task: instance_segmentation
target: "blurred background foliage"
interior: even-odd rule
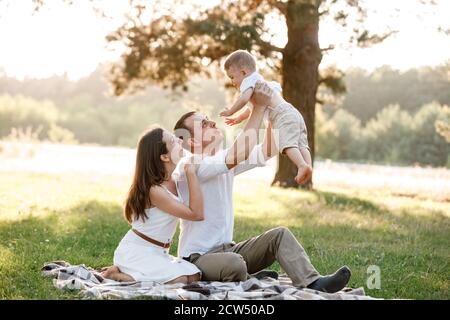
[[[324,159],[405,165],[450,166],[450,145],[446,139],[450,122],[450,78],[447,65],[433,68],[427,67],[400,72],[389,67],[384,67],[371,72],[360,69],[347,70],[345,80],[346,92],[338,98],[326,101],[317,108],[316,150],[318,159]],[[218,112],[229,100],[230,94],[219,79],[198,79],[188,82],[188,92],[165,90],[156,85],[136,95],[118,98],[107,95],[108,85],[102,76],[102,68],[100,67],[89,76],[72,82],[62,75],[43,79],[19,79],[0,77],[0,138],[6,138],[18,131],[31,132],[39,140],[46,140],[59,143],[80,143],[134,147],[140,133],[151,124],[157,123],[168,129],[173,127],[175,119],[188,110],[195,109],[202,111],[217,119]],[[326,96],[325,88],[321,95]]]

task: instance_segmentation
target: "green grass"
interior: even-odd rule
[[[407,197],[395,196],[388,192],[370,192],[362,190],[331,189],[306,192],[269,187],[261,183],[241,180],[236,182],[235,203],[236,216],[235,227],[235,240],[240,241],[277,226],[286,226],[292,231],[308,252],[313,263],[322,274],[330,273],[345,263],[353,270],[350,286],[357,287],[364,286],[367,294],[381,298],[449,299],[450,270],[449,265],[450,219],[450,203],[446,200],[427,199],[425,194],[420,197]],[[77,293],[63,292],[54,288],[51,280],[41,276],[40,269],[45,261],[65,260],[73,264],[84,264],[94,267],[98,267],[111,264],[114,249],[129,227],[122,217],[121,205],[127,190],[129,182],[127,178],[74,175],[54,175],[11,173],[0,173],[0,299],[56,299],[79,298]],[[381,268],[381,290],[366,288],[367,269],[372,264]],[[273,264],[272,269],[280,271],[279,264]],[[173,255],[176,251],[175,244],[171,249]]]

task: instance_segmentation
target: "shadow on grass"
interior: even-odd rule
[[[354,287],[365,286],[368,277],[367,270],[370,265],[379,266],[381,270],[382,286],[380,290],[367,290],[369,294],[379,297],[390,298],[446,299],[450,298],[448,289],[450,274],[448,261],[449,219],[443,212],[435,211],[422,215],[416,215],[404,210],[395,212],[367,200],[330,192],[314,192],[317,200],[302,200],[299,193],[299,198],[292,194],[288,197],[281,196],[276,192],[268,197],[277,202],[280,212],[286,215],[287,225],[309,254],[312,262],[321,273],[332,273],[339,267],[346,264],[354,271],[350,285]],[[275,227],[282,219],[278,216],[275,220],[253,218],[249,216],[238,216],[235,225],[235,240],[240,241]],[[348,211],[366,221],[364,228],[346,219]],[[318,221],[321,211],[327,214]],[[379,224],[375,228],[371,226],[372,222]],[[328,219],[332,219],[334,223],[327,223]],[[277,263],[273,268],[279,270]]]
[[[70,299],[77,297],[78,293],[62,292],[54,288],[50,280],[42,277],[40,269],[46,261],[64,260],[72,264],[84,264],[91,267],[96,268],[112,264],[114,251],[122,238],[130,227],[122,216],[122,207],[115,203],[94,201],[87,201],[63,211],[52,211],[42,217],[31,216],[19,221],[8,221],[0,222],[0,299]],[[178,236],[177,231],[170,252],[176,256]]]
[[[95,268],[111,264],[114,251],[120,240],[129,228],[121,214],[122,208],[114,203],[91,201],[86,201],[64,211],[58,211],[50,212],[43,217],[31,216],[19,221],[6,221],[0,223],[0,252],[7,252],[9,258],[1,259],[4,255],[0,255],[0,275],[2,273],[0,299],[30,298],[47,299],[74,297],[72,295],[62,294],[53,289],[50,279],[43,279],[40,273],[40,269],[45,262],[56,260],[64,260],[74,264],[85,264]]]
[[[429,240],[431,235],[431,240],[439,240],[438,243],[448,242],[449,238],[448,236],[450,229],[450,218],[443,212],[438,210],[428,211],[421,209],[416,209],[412,208],[392,211],[371,201],[338,193],[318,191],[312,193],[317,197],[317,201],[320,205],[319,210],[330,209],[334,211],[337,216],[341,213],[351,212],[358,215],[363,219],[375,219],[384,223],[392,226],[392,230],[398,230],[390,233],[401,236],[400,230],[404,230],[408,236],[422,236]],[[310,206],[299,198],[298,204],[295,199],[289,198],[278,197],[272,194],[270,198],[277,201],[283,210],[297,217],[303,217],[307,226],[313,226],[317,216],[317,212]],[[417,215],[417,210],[425,214]]]
[[[349,207],[356,208],[360,208],[362,212],[367,212],[371,214],[382,214],[386,212],[377,205],[370,201],[337,193],[320,191],[313,191],[319,198],[324,200],[326,206],[336,208]]]
[[[448,279],[450,275],[447,255],[441,246],[441,253],[436,253],[434,248],[430,247],[427,243],[417,243],[417,239],[411,238],[400,238],[393,232],[389,231],[381,232],[377,230],[365,230],[349,225],[340,225],[336,226],[320,225],[297,227],[292,225],[288,227],[309,255],[312,263],[321,274],[331,274],[341,266],[346,265],[351,268],[353,274],[349,287],[365,287],[366,293],[374,297],[387,298],[428,299],[449,299],[448,284]],[[268,221],[247,217],[238,217],[235,223],[235,241],[242,241],[278,226]],[[369,276],[368,267],[375,265],[381,269],[381,289],[367,289],[367,281]],[[274,263],[270,269],[278,271],[282,271],[278,263]]]
[[[382,230],[371,230],[363,229],[351,224],[327,225],[314,223],[313,212],[303,213],[300,209],[305,203],[293,204],[294,199],[277,199],[281,209],[287,212],[294,210],[295,217],[305,222],[301,227],[295,224],[295,219],[287,225],[309,254],[314,265],[322,274],[334,272],[339,266],[346,264],[354,271],[350,285],[354,287],[365,286],[367,278],[367,266],[376,264],[381,268],[382,290],[368,290],[369,294],[377,297],[396,298],[449,299],[448,282],[450,275],[448,264],[448,219],[443,215],[419,217],[394,214],[367,201],[333,193],[319,193],[318,197],[324,201],[323,207],[335,210],[336,214],[350,209],[361,208],[361,214],[365,214],[369,217],[380,217],[404,226],[407,230],[406,234],[399,235],[395,228]],[[0,299],[61,299],[77,297],[76,293],[62,292],[54,288],[50,280],[42,277],[39,271],[44,262],[55,260],[65,260],[73,264],[85,264],[95,268],[111,264],[114,251],[120,240],[129,228],[122,215],[122,208],[116,203],[93,201],[86,201],[66,210],[49,212],[45,217],[30,217],[20,221],[0,222]],[[241,241],[278,226],[270,218],[264,219],[253,218],[249,216],[237,216],[235,224],[235,241]],[[178,231],[170,251],[175,255],[177,249]],[[272,268],[279,271],[279,265],[274,264]]]

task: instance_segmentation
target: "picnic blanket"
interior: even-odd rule
[[[117,282],[113,280],[103,278],[97,270],[83,265],[72,265],[64,261],[52,261],[44,264],[41,271],[44,276],[53,278],[53,283],[56,288],[66,290],[79,290],[81,297],[87,299],[129,299],[138,298],[184,300],[360,300],[377,299],[372,297],[366,296],[362,287],[357,289],[345,288],[341,291],[331,294],[305,288],[300,289],[293,286],[289,278],[281,274],[278,279],[268,278],[261,279],[251,278],[243,282],[213,282],[201,281],[190,284],[163,284],[155,282]]]

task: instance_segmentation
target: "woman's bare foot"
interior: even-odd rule
[[[105,278],[120,282],[131,282],[136,281],[132,277],[125,273],[122,273],[118,267],[116,266],[112,266],[104,268],[103,268],[100,274]]]
[[[201,274],[199,273],[195,273],[197,274],[187,276],[188,280],[187,278],[188,282],[187,283],[189,284],[193,282],[196,282],[201,280]]]
[[[105,267],[100,269],[100,275],[106,278],[110,279],[110,276],[115,273],[120,272],[120,269],[116,266],[112,265],[114,266]]]
[[[196,273],[198,274],[191,275],[181,276],[177,278],[165,283],[166,284],[171,284],[180,283],[187,284],[201,280],[200,279],[200,273]]]

